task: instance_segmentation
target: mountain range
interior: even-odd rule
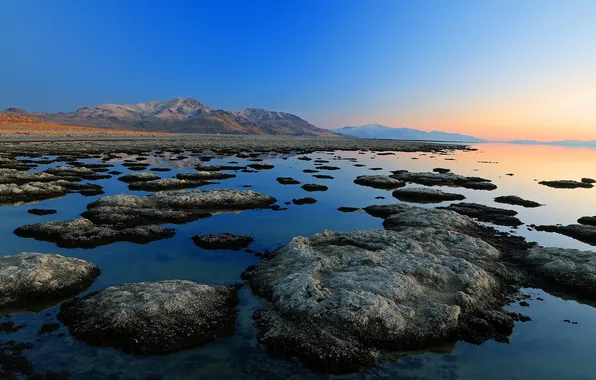
[[[168,101],[154,101],[132,105],[124,104],[106,104],[80,108],[72,112],[45,113],[41,112],[29,112],[16,108],[9,108],[4,111],[7,115],[24,116],[48,122],[69,125],[85,126],[153,132],[195,133],[216,134],[287,135],[312,136],[337,136],[333,132],[315,126],[295,115],[283,112],[277,112],[260,109],[250,108],[239,111],[215,110],[193,98],[176,98]]]
[[[394,139],[409,140],[453,141],[470,142],[480,142],[484,140],[475,137],[461,134],[436,131],[429,132],[420,130],[405,128],[394,128],[388,127],[378,124],[369,124],[361,126],[348,126],[332,130],[339,134],[364,138]]]

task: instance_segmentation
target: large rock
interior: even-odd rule
[[[110,175],[106,175],[98,174],[92,169],[84,167],[58,166],[59,167],[50,168],[45,171],[47,173],[61,177],[71,178],[75,180],[81,179],[92,180],[103,179],[110,178]]]
[[[402,181],[416,183],[428,186],[441,186],[460,187],[481,190],[493,190],[497,188],[490,180],[479,177],[469,177],[451,173],[412,172],[409,172],[405,170],[396,170],[398,171],[393,171],[391,177]]]
[[[591,245],[596,245],[596,225],[574,224],[569,225],[543,225],[534,227],[539,231],[553,232],[568,236],[575,239]]]
[[[0,184],[21,184],[33,182],[54,182],[60,179],[57,175],[50,174],[43,172],[30,172],[13,169],[0,168]]]
[[[553,180],[551,181],[543,181],[539,182],[539,184],[550,187],[555,188],[565,189],[584,188],[592,188],[594,185],[591,183],[582,182],[573,180]]]
[[[354,181],[354,183],[364,186],[383,189],[394,189],[399,188],[405,186],[405,182],[395,179],[385,175],[362,175],[357,177]]]
[[[592,251],[582,251],[573,249],[536,247],[529,250],[523,257],[523,262],[530,267],[532,271],[542,277],[547,281],[557,287],[572,291],[590,299],[596,299],[596,252]]]
[[[448,205],[445,209],[454,211],[460,214],[468,216],[484,222],[487,222],[499,225],[516,227],[523,224],[516,216],[517,212],[513,210],[498,208],[475,203],[470,203],[462,202],[460,203]]]
[[[475,315],[478,310],[488,308],[501,294],[499,281],[475,263],[498,260],[501,255],[498,250],[481,240],[455,232],[432,228],[407,228],[400,231],[359,231],[348,233],[325,232],[309,238],[297,236],[286,246],[278,250],[272,258],[248,269],[244,275],[256,293],[270,302],[271,307],[256,313],[255,319],[260,330],[260,338],[268,351],[293,357],[316,369],[333,372],[347,372],[374,363],[379,349],[420,349],[458,338],[459,331],[469,329],[467,315]]]
[[[70,258],[55,254],[27,253],[22,253],[17,255],[0,257],[0,312],[9,309],[24,310],[38,310],[49,306],[63,298],[76,295],[89,287],[100,273],[99,269],[93,264],[77,258]]]
[[[120,241],[125,241],[143,244],[153,241],[171,237],[175,235],[175,231],[173,229],[150,225],[125,228],[115,228],[109,225],[97,225],[85,218],[80,218],[72,220],[47,222],[34,224],[30,224],[17,228],[14,232],[17,236],[56,243],[59,247],[70,248],[92,248],[102,245],[106,245]]]
[[[102,198],[88,205],[86,211],[82,215],[98,224],[109,224],[121,226],[136,226],[148,224],[177,223],[185,223],[208,216],[210,212],[266,208],[276,202],[275,198],[250,190],[218,189],[202,191],[193,190],[159,193],[146,196],[139,196],[127,194],[121,194]]]
[[[531,208],[540,207],[541,205],[540,203],[533,201],[524,199],[518,196],[510,195],[506,196],[501,196],[494,198],[494,201],[498,203],[502,203],[506,204],[522,206],[522,207]]]
[[[585,217],[580,217],[577,221],[578,223],[586,225],[596,226],[596,216],[583,216]]]
[[[81,298],[77,298],[63,304],[58,317],[67,326],[74,337],[90,344],[115,347],[127,353],[142,354],[163,354],[201,345],[233,334],[237,313],[234,307],[238,304],[237,290],[231,287],[199,284],[191,281],[172,280],[172,281],[134,283],[108,287]]]
[[[60,197],[65,195],[69,192],[68,189],[53,182],[29,182],[31,183],[17,184],[0,184],[0,205],[11,205],[48,199]]]
[[[404,188],[393,191],[392,195],[396,198],[403,201],[423,203],[439,203],[445,201],[465,200],[465,196],[461,194],[445,192],[437,189],[427,188]]]

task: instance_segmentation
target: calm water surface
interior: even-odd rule
[[[315,153],[308,156],[327,160],[342,170],[319,172],[332,175],[335,179],[317,179],[301,170],[314,167],[314,162],[297,160],[297,156],[263,155],[263,159],[274,164],[275,169],[249,173],[237,172],[237,177],[204,188],[239,188],[251,184],[251,189],[276,197],[280,203],[311,195],[319,201],[315,205],[290,206],[284,211],[262,210],[220,214],[183,225],[172,226],[178,232],[174,238],[141,245],[123,242],[93,249],[61,249],[51,243],[19,238],[11,232],[25,223],[75,218],[84,211],[87,204],[101,197],[84,197],[76,194],[35,204],[0,207],[0,254],[9,255],[27,251],[54,253],[82,258],[98,265],[103,272],[88,291],[128,282],[186,279],[215,284],[238,284],[242,272],[260,259],[245,252],[201,250],[189,239],[197,233],[226,232],[252,235],[255,241],[250,248],[259,251],[280,247],[297,235],[311,235],[325,229],[339,231],[382,228],[382,220],[361,212],[343,213],[336,210],[341,206],[364,207],[371,204],[396,203],[390,192],[356,185],[352,182],[360,174],[389,174],[390,170],[430,171],[436,167],[448,168],[458,174],[479,176],[491,179],[499,187],[495,192],[448,188],[444,190],[463,193],[468,201],[517,210],[520,219],[527,224],[574,223],[579,216],[596,215],[596,189],[553,189],[537,184],[540,180],[596,178],[596,151],[591,149],[495,144],[474,145],[479,151],[457,152],[449,156],[418,153],[397,153],[391,156],[355,152]],[[68,371],[73,379],[144,379],[148,378],[179,379],[301,379],[305,378],[378,379],[596,379],[596,310],[592,306],[550,295],[539,289],[524,289],[529,296],[530,308],[511,305],[509,309],[519,311],[531,317],[533,322],[517,324],[509,345],[492,341],[479,346],[462,342],[438,348],[434,352],[390,353],[382,365],[355,374],[340,376],[327,376],[316,374],[292,362],[267,356],[259,346],[251,317],[260,304],[246,287],[240,291],[240,313],[235,336],[202,347],[164,356],[142,357],[123,354],[115,349],[88,346],[68,336],[58,337],[58,332],[68,333],[64,326],[51,335],[37,336],[41,324],[55,322],[58,307],[36,314],[18,314],[11,317],[14,322],[27,324],[25,328],[13,334],[0,333],[0,340],[35,341],[34,348],[26,353],[39,370]],[[593,247],[562,235],[533,231],[522,226],[518,229],[501,228],[524,236],[543,245],[592,250]],[[194,157],[179,162],[153,156],[148,162],[155,166],[170,166],[173,171],[157,174],[167,179],[179,172],[192,172],[199,161]],[[543,203],[543,207],[531,209],[494,203],[493,198],[502,195],[516,195]],[[327,184],[329,191],[308,193],[297,186],[285,186],[277,183],[278,176],[290,176],[304,183]],[[130,192],[125,183],[113,179],[93,181],[103,186],[107,195]],[[26,211],[33,207],[57,209],[57,215],[30,216]],[[214,159],[209,164],[247,161],[230,157]],[[353,167],[354,162],[333,159],[339,157],[356,159],[366,167]],[[114,170],[129,172],[120,162],[114,161]],[[577,325],[563,323],[564,318],[577,321]],[[43,170],[49,166],[41,166],[34,171]],[[450,204],[446,202],[422,207]]]

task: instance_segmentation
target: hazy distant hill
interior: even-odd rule
[[[528,145],[552,145],[557,146],[580,147],[596,147],[596,140],[589,140],[585,141],[579,140],[569,140],[555,141],[551,141],[543,142],[545,141],[527,140],[515,140],[507,142],[511,144]]]
[[[364,138],[402,139],[405,140],[422,140],[445,141],[479,142],[484,140],[475,137],[454,133],[449,133],[438,131],[427,132],[425,131],[406,128],[392,128],[377,124],[368,124],[363,126],[348,126],[333,130],[334,132],[347,135]]]
[[[123,104],[105,104],[89,107],[84,107],[72,112],[47,113],[29,112],[15,108],[9,108],[5,110],[5,114],[31,117],[45,121],[69,125],[74,125],[146,131],[156,131],[186,133],[256,134],[261,135],[293,135],[316,136],[331,136],[336,134],[327,130],[318,128],[295,115],[281,112],[275,112],[258,109],[247,109],[240,111],[232,111],[214,110],[194,98],[176,98],[168,101],[155,101],[131,105]]]

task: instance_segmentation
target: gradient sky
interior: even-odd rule
[[[238,109],[254,107],[294,113],[326,129],[377,122],[389,126],[465,133],[488,139],[596,139],[596,0],[414,0],[178,1],[53,1],[3,0],[0,12],[0,109],[12,106],[32,111],[70,111],[80,107],[106,103],[133,103],[177,97],[194,97],[217,109]]]

